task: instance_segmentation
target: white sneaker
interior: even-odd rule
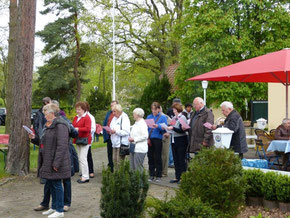
[[[55,218],[60,217],[64,217],[64,213],[63,212],[59,212],[55,211],[55,212],[48,216],[48,218]]]
[[[55,212],[56,210],[50,208],[50,209],[42,213],[44,215],[49,215]]]

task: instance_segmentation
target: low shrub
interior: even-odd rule
[[[236,156],[232,150],[220,149],[210,148],[212,149],[203,149],[191,162],[187,172],[182,175],[182,180],[180,188],[177,192],[177,196],[182,195],[186,196],[192,199],[196,198],[200,198],[201,202],[212,206],[212,208],[218,210],[222,213],[222,217],[235,217],[239,212],[239,207],[244,203],[246,183],[244,177],[243,177],[241,161],[237,155]]]
[[[148,213],[151,218],[165,218],[188,217],[211,218],[216,218],[221,216],[218,211],[213,209],[209,204],[203,202],[198,198],[193,199],[183,195],[178,196],[168,200],[166,196],[165,200],[160,200],[156,198],[150,198],[146,200],[146,205]]]
[[[290,203],[290,177],[286,175],[277,175],[276,182],[276,192],[277,200],[282,202],[289,203]]]
[[[277,173],[271,172],[267,172],[269,173],[265,173],[262,182],[262,192],[265,200],[277,201],[276,191],[276,187]]]
[[[129,163],[128,161],[122,161],[118,169],[116,169],[113,174],[109,169],[103,169],[102,174],[101,200],[100,202],[101,212],[101,216],[108,218],[115,217],[113,218],[124,217],[139,217],[142,215],[149,185],[148,186],[147,176],[145,172],[141,173],[138,171],[134,171],[130,170]]]
[[[247,184],[246,189],[246,197],[263,197],[262,188],[262,183],[265,173],[258,169],[253,169],[255,170],[245,170],[243,171],[243,175],[245,179]]]

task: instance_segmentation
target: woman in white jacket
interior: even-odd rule
[[[133,112],[133,116],[135,121],[136,121],[134,125],[132,126],[130,135],[129,140],[129,142],[135,146],[134,152],[130,152],[130,165],[131,169],[136,170],[140,170],[138,171],[143,172],[144,169],[143,164],[145,156],[148,150],[147,137],[148,139],[148,128],[146,123],[143,118],[144,114],[144,113],[143,109],[139,108],[135,108]]]
[[[120,145],[122,144],[127,145],[129,144],[128,139],[130,131],[130,121],[127,114],[122,111],[122,108],[120,104],[117,104],[113,106],[112,111],[114,115],[114,116],[110,124],[111,132],[110,130],[112,144],[113,152],[113,161],[115,166],[119,165],[120,161],[120,160],[125,158],[125,156],[121,156],[119,155],[120,149]]]

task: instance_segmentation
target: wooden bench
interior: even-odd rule
[[[8,151],[9,138],[9,134],[0,134],[0,152],[2,152],[4,157],[4,169],[6,166],[6,158]]]

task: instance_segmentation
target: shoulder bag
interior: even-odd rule
[[[130,154],[129,148],[130,150],[130,145],[128,145],[122,144],[122,136],[120,136],[120,146],[119,155],[121,156],[125,156]],[[121,119],[120,130],[122,130],[122,117]]]

